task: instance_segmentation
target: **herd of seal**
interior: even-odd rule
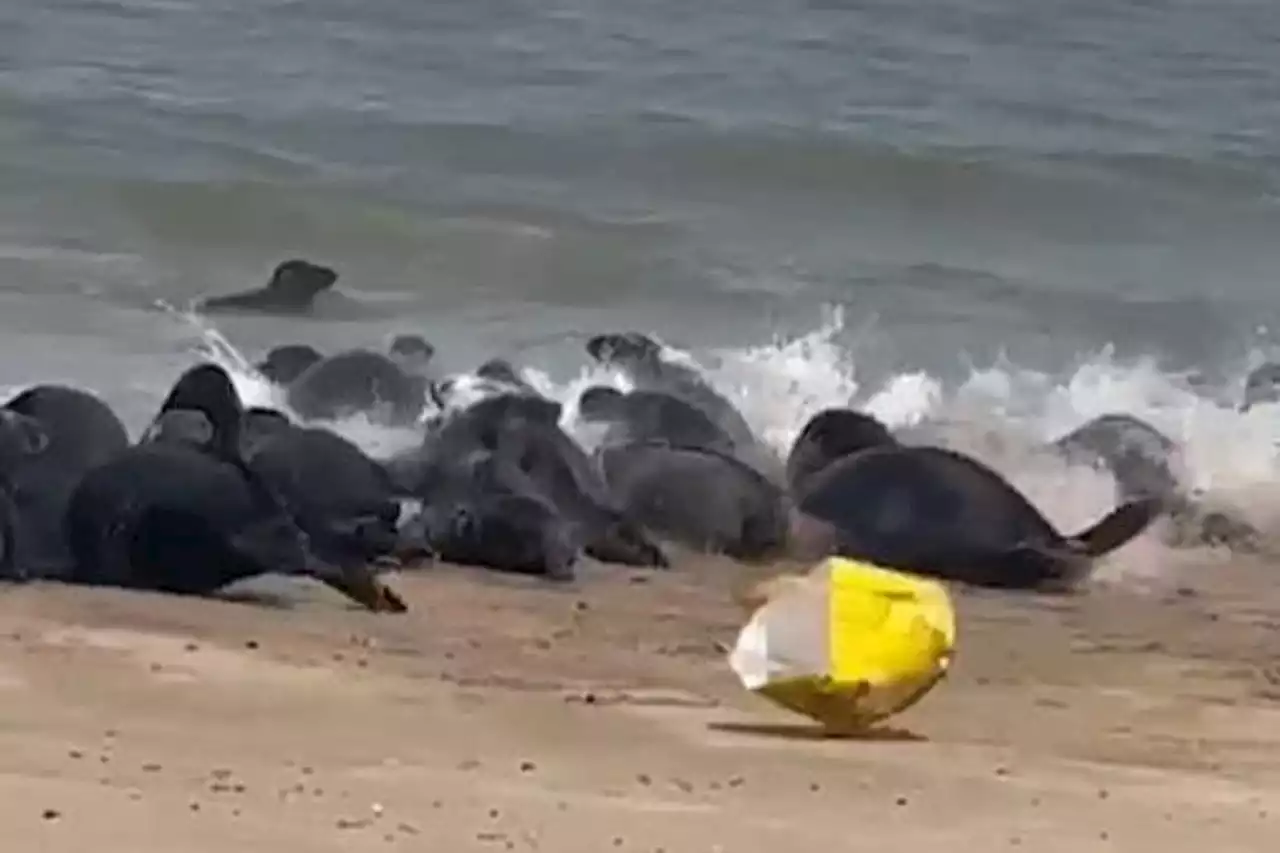
[[[566,582],[585,555],[603,563],[659,569],[671,566],[673,548],[723,554],[743,562],[842,555],[963,584],[1015,590],[1064,591],[1087,578],[1095,562],[1166,518],[1170,544],[1258,548],[1262,535],[1245,520],[1207,506],[1178,476],[1179,444],[1137,417],[1119,412],[1090,420],[1042,448],[1070,463],[1091,465],[1114,478],[1117,507],[1083,532],[1062,533],[1005,478],[981,461],[951,448],[909,440],[866,412],[828,407],[808,420],[783,459],[762,442],[733,403],[697,369],[676,359],[651,336],[632,331],[595,334],[584,344],[587,358],[626,377],[627,391],[598,384],[576,400],[579,418],[600,428],[600,443],[590,451],[562,428],[563,406],[535,390],[514,363],[496,357],[464,376],[433,376],[434,347],[419,334],[400,334],[386,346],[325,353],[304,344],[277,345],[254,365],[263,378],[281,387],[286,410],[245,406],[225,368],[205,360],[181,373],[148,426],[134,439],[108,404],[88,390],[53,383],[29,386],[0,407],[0,577],[12,582],[51,581],[206,596],[257,574],[311,577],[375,612],[404,612],[407,604],[383,578],[384,571],[442,561]],[[286,261],[265,290],[203,301],[209,309],[304,313],[310,297],[337,281],[333,270],[303,261]],[[325,424],[355,413],[420,432],[421,440],[408,450],[376,459]],[[1280,367],[1265,364],[1250,377],[1241,409],[1280,398]]]

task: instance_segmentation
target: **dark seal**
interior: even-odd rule
[[[302,315],[310,312],[317,296],[333,287],[338,277],[336,270],[301,259],[291,259],[278,264],[266,287],[224,296],[208,297],[197,302],[197,310],[206,313],[222,313],[239,312],[284,315]]]

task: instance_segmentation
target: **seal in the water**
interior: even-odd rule
[[[126,449],[87,473],[71,496],[64,526],[74,562],[67,579],[78,583],[153,590],[201,596],[254,575],[273,573],[311,576],[375,611],[404,611],[404,602],[365,567],[339,567],[318,559],[280,497],[247,466],[240,449],[242,406],[226,372],[214,364],[200,364],[184,373],[165,400],[157,421],[176,410],[198,410],[213,427],[213,436],[202,449],[187,442],[147,441]]]
[[[1149,497],[1158,500],[1172,523],[1172,545],[1223,545],[1240,550],[1257,550],[1262,536],[1254,526],[1228,509],[1210,507],[1202,497],[1190,494],[1174,469],[1181,467],[1181,449],[1176,442],[1146,422],[1132,415],[1112,413],[1096,417],[1054,440],[1049,446],[1067,461],[1105,470],[1114,478],[1119,499],[1123,501]]]
[[[305,420],[335,420],[357,414],[365,414],[376,420],[392,426],[410,425],[421,413],[425,405],[427,381],[423,376],[408,373],[388,356],[371,350],[357,349],[332,355],[309,367],[287,387],[286,396],[289,407]]]
[[[330,289],[337,282],[338,274],[331,268],[300,259],[290,259],[277,265],[266,287],[224,296],[207,297],[197,302],[197,310],[207,313],[242,312],[301,315],[310,312],[317,295]]]
[[[571,580],[580,549],[571,528],[555,507],[539,495],[531,482],[507,460],[494,451],[479,449],[449,460],[447,465],[438,466],[420,512],[406,526],[406,539],[418,539],[424,549],[449,562],[557,580]]]
[[[510,361],[500,358],[493,358],[476,367],[475,374],[480,378],[504,385],[513,390],[522,391],[529,394],[538,395],[537,391],[520,373]]]
[[[793,494],[802,494],[806,482],[814,475],[838,459],[873,447],[893,445],[898,442],[887,426],[873,416],[845,408],[829,408],[820,411],[808,420],[793,443],[786,461],[787,482]]]
[[[660,535],[709,553],[723,553],[741,560],[760,560],[781,556],[787,547],[788,525],[787,505],[782,490],[749,466],[729,455],[706,449],[673,447],[661,441],[602,447],[597,456],[610,492],[615,495],[627,517]]]
[[[1273,362],[1266,362],[1250,372],[1246,378],[1242,397],[1239,407],[1239,411],[1246,412],[1257,405],[1280,402],[1280,364]]]
[[[67,571],[71,558],[63,532],[63,520],[72,493],[86,473],[129,447],[129,438],[123,423],[106,403],[88,391],[61,385],[43,384],[26,388],[4,404],[3,411],[14,413],[38,425],[42,436],[40,452],[25,455],[9,472],[13,500],[18,521],[18,538],[22,549],[18,559],[23,572],[29,577],[54,578]]]
[[[289,344],[275,347],[268,351],[264,358],[255,365],[255,369],[271,382],[280,385],[289,385],[309,368],[323,360],[323,354],[313,346],[302,344]]]
[[[425,375],[436,352],[435,347],[426,340],[422,335],[403,333],[396,335],[392,338],[388,347],[388,356],[407,373]]]
[[[888,567],[980,586],[1023,589],[1064,589],[1087,575],[1093,561],[1125,544],[1145,530],[1162,509],[1159,500],[1147,498],[1125,503],[1087,530],[1069,538],[1064,536],[1020,493],[994,471],[974,459],[944,448],[898,446],[872,448],[839,459],[811,478],[799,499],[800,514],[792,531],[821,532],[829,539],[822,545],[838,553]]]
[[[726,432],[741,452],[758,445],[758,439],[736,407],[718,391],[696,370],[667,358],[661,345],[648,336],[635,332],[599,334],[589,338],[585,346],[587,353],[598,362],[614,367],[624,372],[637,389],[666,392],[685,400],[705,412],[722,429]]]
[[[586,422],[607,425],[602,443],[609,445],[661,441],[673,446],[707,449],[729,454],[734,454],[735,446],[731,437],[702,410],[677,396],[665,392],[640,390],[625,392],[606,386],[593,386],[583,391],[578,400],[578,415]]]

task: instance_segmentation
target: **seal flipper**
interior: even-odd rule
[[[1114,551],[1145,531],[1164,510],[1164,502],[1155,497],[1145,497],[1122,504],[1092,526],[1067,540],[1069,550],[1091,559],[1095,559]]]
[[[409,607],[400,595],[380,580],[369,566],[339,566],[326,565],[312,568],[306,573],[315,579],[375,613],[406,613]]]

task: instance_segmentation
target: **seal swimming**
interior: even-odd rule
[[[278,263],[265,287],[223,296],[207,297],[197,301],[196,309],[204,313],[244,312],[286,315],[301,315],[309,312],[319,294],[332,288],[339,276],[334,269],[302,259],[291,259]]]

